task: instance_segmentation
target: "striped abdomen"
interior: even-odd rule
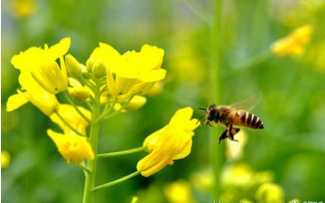
[[[236,125],[244,126],[256,129],[263,129],[264,127],[262,120],[257,116],[253,114],[246,111],[245,111],[240,110],[236,112],[233,120],[233,124]]]

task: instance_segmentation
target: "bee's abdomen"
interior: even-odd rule
[[[262,120],[257,116],[251,113],[244,111],[243,111],[238,115],[240,116],[241,124],[241,125],[252,128],[257,129],[263,129],[264,127]]]

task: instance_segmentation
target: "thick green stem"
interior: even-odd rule
[[[93,104],[92,120],[91,124],[89,142],[95,155],[97,155],[98,147],[98,140],[100,127],[100,123],[95,121],[99,120],[98,119],[100,115],[100,95],[99,91],[95,91],[95,101],[98,102]],[[97,162],[97,156],[94,156],[96,157],[92,160],[88,162],[88,168],[90,172],[86,174],[85,185],[84,190],[83,203],[91,203],[93,196],[92,190],[94,189],[95,185],[96,174]]]
[[[223,40],[222,31],[222,0],[215,0],[213,6],[213,18],[211,23],[210,32],[210,63],[209,76],[210,90],[210,94],[213,95],[211,103],[221,104],[222,89],[221,85],[223,80],[223,77],[221,68],[223,67],[222,56],[222,38]],[[224,162],[224,151],[225,149],[222,144],[218,145],[218,138],[221,132],[217,131],[216,128],[210,128],[209,134],[210,140],[210,161],[214,176],[214,185],[211,197],[213,201],[218,201],[220,198],[220,178],[221,172]]]
[[[138,147],[140,148],[136,148],[128,150],[121,151],[108,153],[98,154],[97,157],[100,158],[110,157],[117,156],[125,155],[139,152],[144,150],[144,148],[142,147]]]

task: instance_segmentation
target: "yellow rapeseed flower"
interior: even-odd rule
[[[32,47],[27,50],[26,51],[14,56],[11,61],[15,68],[20,70],[20,74],[18,79],[21,86],[21,90],[17,90],[18,94],[13,95],[8,99],[7,106],[7,111],[15,110],[29,101],[41,110],[46,115],[50,116],[58,106],[58,102],[54,94],[67,88],[68,81],[65,67],[62,56],[68,51],[70,45],[70,38],[66,38],[49,48],[46,44],[44,49],[36,47]],[[62,67],[61,70],[55,60],[60,58]]]
[[[192,194],[190,184],[184,180],[179,180],[175,182],[169,184],[165,187],[164,192],[166,196],[170,203],[194,203],[195,201]]]
[[[109,45],[104,43],[100,43],[98,48],[94,50],[90,57],[93,61],[101,61],[107,69],[107,82],[108,90],[112,97],[124,101],[134,95],[143,95],[147,93],[157,81],[161,81],[166,76],[166,70],[160,68],[163,60],[164,50],[155,46],[145,45],[142,47],[140,52],[130,51],[122,55],[117,52],[114,48]]]
[[[68,164],[73,163],[77,164],[81,163],[84,159],[91,160],[95,159],[94,158],[94,154],[89,143],[87,141],[86,137],[78,136],[79,135],[65,134],[57,133],[51,130],[48,130],[47,133],[57,146],[58,150],[67,162]]]
[[[311,36],[313,32],[313,27],[310,25],[306,25],[298,28],[286,37],[282,39],[278,40],[271,45],[271,49],[273,53],[279,56],[291,55],[294,56],[300,56],[304,53],[305,47],[308,43],[310,40]]]
[[[184,158],[190,154],[192,143],[192,137],[194,134],[194,130],[200,125],[197,123],[197,119],[190,119],[193,113],[193,109],[189,107],[180,109],[176,112],[170,121],[168,125],[153,133],[146,138],[143,144],[144,148],[150,153],[138,162],[137,169],[143,176],[147,177],[157,172],[167,165],[169,164],[173,164],[173,160],[181,159]]]
[[[280,185],[273,183],[265,183],[259,187],[256,192],[256,199],[260,202],[284,202],[284,195],[285,195],[284,191]]]
[[[73,106],[66,104],[60,104],[58,109],[58,113],[74,128],[79,132],[84,135],[85,135],[86,131],[86,127],[90,124],[85,120],[84,120],[82,116],[77,112]],[[53,122],[59,125],[59,127],[63,130],[65,134],[72,134],[70,135],[76,134],[55,114],[54,114],[50,117],[52,121]],[[91,118],[91,112],[82,107],[78,107],[78,109],[90,120]]]
[[[11,1],[10,4],[11,14],[15,17],[20,18],[24,18],[28,17],[32,15],[36,12],[37,8],[36,1],[34,0],[13,0],[15,1]]]
[[[1,168],[5,168],[8,167],[8,166],[10,162],[10,156],[9,152],[6,151],[2,151],[1,149]]]

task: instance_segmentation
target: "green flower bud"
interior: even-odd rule
[[[73,98],[77,101],[82,101],[86,100],[89,96],[89,92],[87,88],[81,87],[76,87],[72,88],[69,88],[69,92],[72,97]]]
[[[86,67],[88,72],[91,73],[92,73],[93,66],[95,61],[93,58],[89,58],[86,63]]]
[[[82,75],[82,70],[80,66],[81,64],[70,54],[69,54],[65,56],[66,65],[68,72],[69,73],[71,77],[76,78],[80,78]]]
[[[96,61],[93,66],[92,73],[95,78],[99,79],[105,76],[106,76],[106,68],[105,64],[101,63],[103,62],[97,61]]]

